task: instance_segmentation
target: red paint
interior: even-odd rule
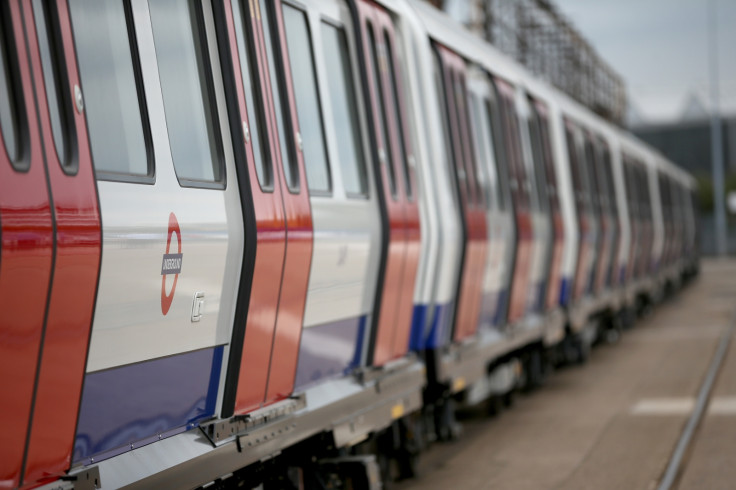
[[[553,244],[546,297],[544,301],[545,308],[549,310],[558,306],[560,298],[562,261],[564,246],[564,225],[560,207],[559,194],[555,165],[549,132],[549,116],[546,104],[538,100],[532,99],[533,106],[538,118],[547,185],[553,191],[548,196],[552,224]]]
[[[292,193],[287,187],[281,160],[289,156],[281,155],[270,80],[262,21],[268,17],[260,12],[258,2],[253,1],[251,10],[242,9],[246,24],[246,37],[250,33],[255,52],[253,75],[259,77],[259,85],[265,89],[255,97],[262,97],[267,125],[258,129],[267,137],[268,153],[273,157],[264,164],[272,166],[273,186],[264,190],[259,184],[251,142],[246,143],[247,163],[255,213],[257,233],[257,251],[235,403],[235,414],[242,414],[288,396],[293,389],[312,250],[312,222],[302,155],[298,152],[299,192]],[[223,1],[241,121],[248,122],[248,111],[256,108],[246,108],[241,68],[234,26],[241,19],[234,19],[230,2]],[[289,102],[295,131],[299,130],[293,104],[293,96],[290,91]]]
[[[572,180],[578,226],[578,254],[576,262],[576,269],[573,284],[572,298],[576,301],[581,299],[585,293],[592,265],[591,255],[594,253],[592,241],[592,228],[589,204],[585,197],[587,192],[584,181],[581,158],[578,145],[575,139],[577,128],[571,121],[565,119],[565,130],[570,169]]]
[[[271,93],[263,95],[269,103],[273,152],[280,157],[276,159],[278,174],[282,188],[282,198],[286,222],[286,252],[275,335],[271,356],[269,376],[265,403],[271,403],[288,397],[293,390],[297,364],[311,263],[313,244],[313,227],[304,160],[301,150],[296,151],[298,179],[300,184],[298,190],[288,190],[282,161],[289,157],[279,153],[277,124],[273,97]],[[299,129],[293,85],[280,0],[275,0],[274,7],[276,12],[277,26],[272,26],[272,30],[277,29],[280,40],[288,100],[282,100],[283,104],[289,108],[293,131],[292,137],[296,149]],[[264,74],[267,79],[267,86],[271,86],[268,72],[264,69]],[[262,40],[265,39],[261,25],[259,32]]]
[[[518,119],[514,102],[514,88],[506,81],[496,78],[495,82],[500,98],[499,102],[502,108],[504,131],[507,152],[509,175],[511,182],[511,195],[514,205],[516,232],[516,253],[513,272],[508,318],[508,323],[514,323],[522,319],[526,312],[530,284],[533,247],[533,236],[532,219],[530,213],[530,201],[528,181],[522,155]]]
[[[612,223],[611,220],[610,209],[605,209],[602,203],[598,207],[599,236],[598,241],[597,260],[594,267],[593,290],[594,294],[599,294],[603,289],[605,285],[606,274],[610,260],[610,255],[613,244],[610,242],[609,237]],[[591,133],[586,132],[585,137],[593,152],[593,161],[589,163],[592,174],[593,193],[598,196],[598,199],[607,199],[605,192],[601,185],[602,175],[604,165],[601,144]]]
[[[182,252],[181,231],[176,217],[174,213],[170,213],[169,220],[167,238],[166,254],[170,254],[170,248],[173,234],[176,233],[177,243],[177,253],[181,254]],[[161,298],[162,315],[167,315],[173,300],[178,280],[179,274],[177,273],[174,278],[170,293],[166,294],[166,274],[162,275]]]
[[[0,488],[16,488],[20,483],[22,462],[24,453],[48,293],[51,270],[54,238],[50,205],[30,72],[24,38],[19,1],[12,0],[7,7],[11,17],[15,46],[6,46],[11,53],[14,47],[17,54],[22,99],[19,103],[19,110],[25,118],[27,139],[21,142],[25,157],[30,165],[26,172],[16,172],[12,167],[0,137],[0,225],[2,229],[0,247],[0,296],[4,309],[0,322],[0,378],[3,384],[3,397],[0,406],[0,419],[4,421],[3,442],[0,446]]]
[[[469,117],[467,107],[466,66],[463,58],[443,46],[438,46],[443,68],[445,93],[449,114],[449,127],[452,140],[457,175],[466,177],[459,178],[460,198],[465,224],[464,257],[456,310],[453,340],[460,341],[475,334],[478,324],[481,303],[483,278],[487,248],[487,223],[484,199],[476,175],[477,168],[470,138]]]
[[[360,18],[362,46],[369,80],[367,90],[373,115],[375,140],[378,147],[378,154],[384,153],[387,157],[385,162],[380,162],[379,188],[388,221],[388,244],[383,283],[377,286],[382,291],[381,302],[378,306],[373,359],[372,365],[380,365],[405,355],[408,349],[413,303],[413,296],[420,249],[420,232],[419,213],[416,198],[417,186],[413,168],[408,166],[408,183],[401,167],[404,157],[408,161],[412,154],[407,128],[400,72],[401,66],[396,56],[394,27],[390,17],[382,8],[369,1],[361,0],[356,4]],[[377,48],[375,54],[383,62],[377,68],[371,55],[371,34]],[[384,141],[379,119],[384,112],[388,141]],[[393,174],[396,192],[392,193],[389,171]],[[393,104],[393,83],[396,83],[397,104]],[[400,140],[403,136],[405,155],[401,155]],[[414,198],[408,195],[408,187],[414,190]],[[373,86],[374,74],[380,87]],[[393,65],[393,79],[389,64]]]
[[[51,186],[56,224],[56,257],[48,315],[36,392],[36,396],[24,478],[25,484],[59,478],[70,467],[73,444],[86,362],[99,270],[101,247],[101,233],[97,194],[84,116],[73,109],[73,127],[69,133],[70,144],[75,147],[77,170],[74,175],[66,175],[57,160],[48,113],[31,5],[24,2],[24,12],[35,81],[35,92],[40,107],[42,135],[44,139],[49,181]],[[59,0],[57,4],[65,66],[69,81],[69,91],[63,95],[70,108],[74,107],[74,85],[80,86],[67,3]]]

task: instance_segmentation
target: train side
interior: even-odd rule
[[[539,386],[550,364],[584,361],[593,340],[619,328],[698,272],[695,180],[639,141],[604,122],[477,39],[424,2],[397,0],[257,0],[175,1],[9,0],[0,6],[1,101],[0,204],[0,301],[7,313],[0,322],[0,374],[8,382],[0,413],[9,427],[0,454],[0,488],[161,486],[250,485],[287,480],[295,488],[308,488],[329,478],[390,478],[390,459],[408,477],[424,442],[458,437],[455,406],[512,396],[517,389]]]

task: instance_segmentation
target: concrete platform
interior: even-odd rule
[[[432,445],[419,464],[420,477],[395,485],[398,490],[459,488],[470,489],[652,489],[657,488],[695,405],[697,396],[721,338],[728,333],[736,312],[736,261],[703,261],[700,278],[656,308],[649,317],[642,319],[614,345],[603,345],[595,349],[587,365],[562,369],[552,375],[541,389],[529,395],[520,395],[511,409],[494,418],[485,417],[481,406],[463,421],[464,432],[458,442]],[[677,488],[736,488],[736,342],[732,342],[711,396],[709,407],[697,430],[675,481]]]

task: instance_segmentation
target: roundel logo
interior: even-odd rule
[[[174,213],[170,213],[169,220],[166,249],[162,261],[161,273],[162,277],[161,296],[161,307],[163,315],[167,314],[171,306],[175,292],[179,275],[181,271],[182,261],[183,256],[182,251],[182,241],[180,228],[176,217]],[[167,295],[166,290],[167,276],[174,275],[173,284],[170,291]],[[172,242],[172,238],[175,233],[177,243],[176,253],[172,253],[171,248]]]

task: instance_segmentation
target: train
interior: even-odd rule
[[[3,388],[0,412],[5,423],[0,450],[0,488],[376,488],[395,477],[411,475],[423,446],[461,436],[455,413],[459,406],[511,400],[517,389],[541,385],[550,364],[585,362],[594,341],[615,338],[641,314],[698,273],[696,181],[664,156],[541,80],[422,0],[7,0],[0,3],[0,144],[0,376]]]

